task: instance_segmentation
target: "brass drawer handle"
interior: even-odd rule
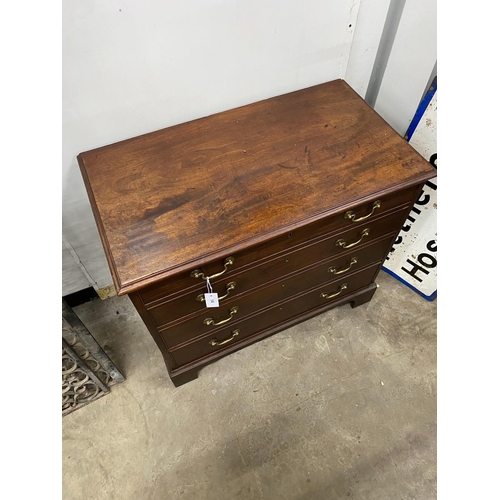
[[[370,232],[369,228],[365,228],[361,233],[361,235],[360,239],[352,243],[347,245],[345,240],[341,239],[337,240],[336,245],[342,247],[346,249],[351,248],[358,244],[362,241],[363,237],[368,236],[369,232]]]
[[[329,295],[328,293],[324,292],[321,293],[321,297],[324,298],[330,299],[335,297],[339,295],[343,290],[347,289],[347,284],[345,283],[343,284],[342,284],[338,292],[334,293]]]
[[[229,257],[225,259],[224,264],[224,270],[220,272],[207,277],[204,274],[200,269],[197,269],[191,272],[190,275],[191,277],[200,278],[204,280],[209,279],[213,279],[218,277],[224,274],[227,270],[228,266],[234,264],[235,260],[235,258],[233,257]]]
[[[235,314],[236,314],[238,310],[238,306],[234,306],[230,309],[229,314],[230,312],[230,317],[225,319],[218,322],[217,322],[212,318],[208,318],[204,319],[203,324],[204,324],[208,326],[210,325],[217,326],[224,324],[230,321]]]
[[[233,335],[229,338],[223,341],[219,342],[218,340],[214,339],[213,339],[208,343],[212,346],[221,346],[230,342],[237,336],[239,335],[240,331],[239,329],[235,329],[232,333]]]
[[[234,290],[236,287],[236,282],[231,282],[226,285],[226,287],[227,293],[224,295],[218,298],[219,302],[223,299],[227,298],[229,295],[231,290]],[[196,297],[197,302],[198,301],[203,302],[205,301],[204,293],[200,294]]]
[[[340,270],[335,269],[337,268],[331,267],[326,271],[332,273],[336,275],[342,274],[350,270],[354,264],[355,265],[358,262],[356,257],[352,257],[349,265],[347,268]]]
[[[348,211],[346,212],[344,217],[347,219],[351,220],[353,222],[360,222],[367,219],[373,214],[375,210],[381,207],[381,200],[377,200],[373,203],[371,212],[367,215],[356,219],[356,214],[352,211]]]

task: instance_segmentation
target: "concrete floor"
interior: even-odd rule
[[[202,369],[198,379],[176,389],[169,379],[160,353],[127,296],[89,302],[74,309],[125,376],[126,381],[111,388],[111,393],[63,418],[63,499],[150,500],[267,499],[305,500],[342,499],[425,500],[436,499],[436,302],[428,302],[382,271],[377,279],[380,286],[371,302],[353,309],[347,304],[275,335]]]

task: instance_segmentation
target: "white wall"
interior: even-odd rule
[[[112,282],[76,160],[77,154],[83,151],[231,108],[338,78],[344,78],[364,97],[383,26],[389,0],[247,0],[195,0],[180,2],[153,0],[110,0],[105,2],[66,0],[63,4],[63,234],[90,286],[100,289],[110,286]],[[398,68],[409,66],[409,77],[416,79],[412,89],[420,87],[420,79],[427,81],[426,65],[412,66],[412,52],[436,52],[425,45],[419,50],[419,38],[411,39],[419,27],[412,24],[419,1],[407,0],[412,9],[403,26],[411,36],[402,35],[401,45],[411,41],[405,52],[396,50],[387,69],[376,107],[389,122],[399,116],[398,109],[404,109],[402,122],[410,121],[416,108],[413,97],[405,103],[405,90],[396,93]],[[67,254],[63,264],[63,295],[73,292],[80,281],[68,278],[76,273],[75,265],[68,261]],[[435,18],[435,12],[418,12],[417,19]],[[421,0],[427,7],[435,0]]]
[[[404,135],[413,117],[427,86],[437,60],[437,0],[406,0],[393,44],[374,107],[374,108],[399,134]],[[391,0],[362,0],[346,75],[346,79],[361,96],[365,96],[386,17]]]
[[[405,6],[391,53],[385,72],[375,106],[375,110],[383,116],[398,133],[404,135],[413,117],[425,90],[430,76],[437,60],[437,0],[406,0]]]
[[[349,59],[345,79],[360,96],[365,97],[372,70],[389,6],[391,0],[362,0],[358,16]]]
[[[62,248],[63,288],[70,291],[66,293],[72,293],[76,291],[84,289],[90,286],[89,280],[82,270],[82,269],[78,264],[78,256],[74,255],[63,239]]]

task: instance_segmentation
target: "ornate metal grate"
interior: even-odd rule
[[[85,326],[63,299],[62,305],[62,415],[64,416],[81,407],[109,393],[109,387],[124,380],[123,376],[105,353]]]

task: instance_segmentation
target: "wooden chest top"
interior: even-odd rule
[[[171,127],[82,153],[77,157],[118,294],[125,294],[182,271],[189,271],[211,260],[226,257],[231,253],[343,210],[351,206],[423,181],[436,174],[431,166],[342,80],[333,81]]]

